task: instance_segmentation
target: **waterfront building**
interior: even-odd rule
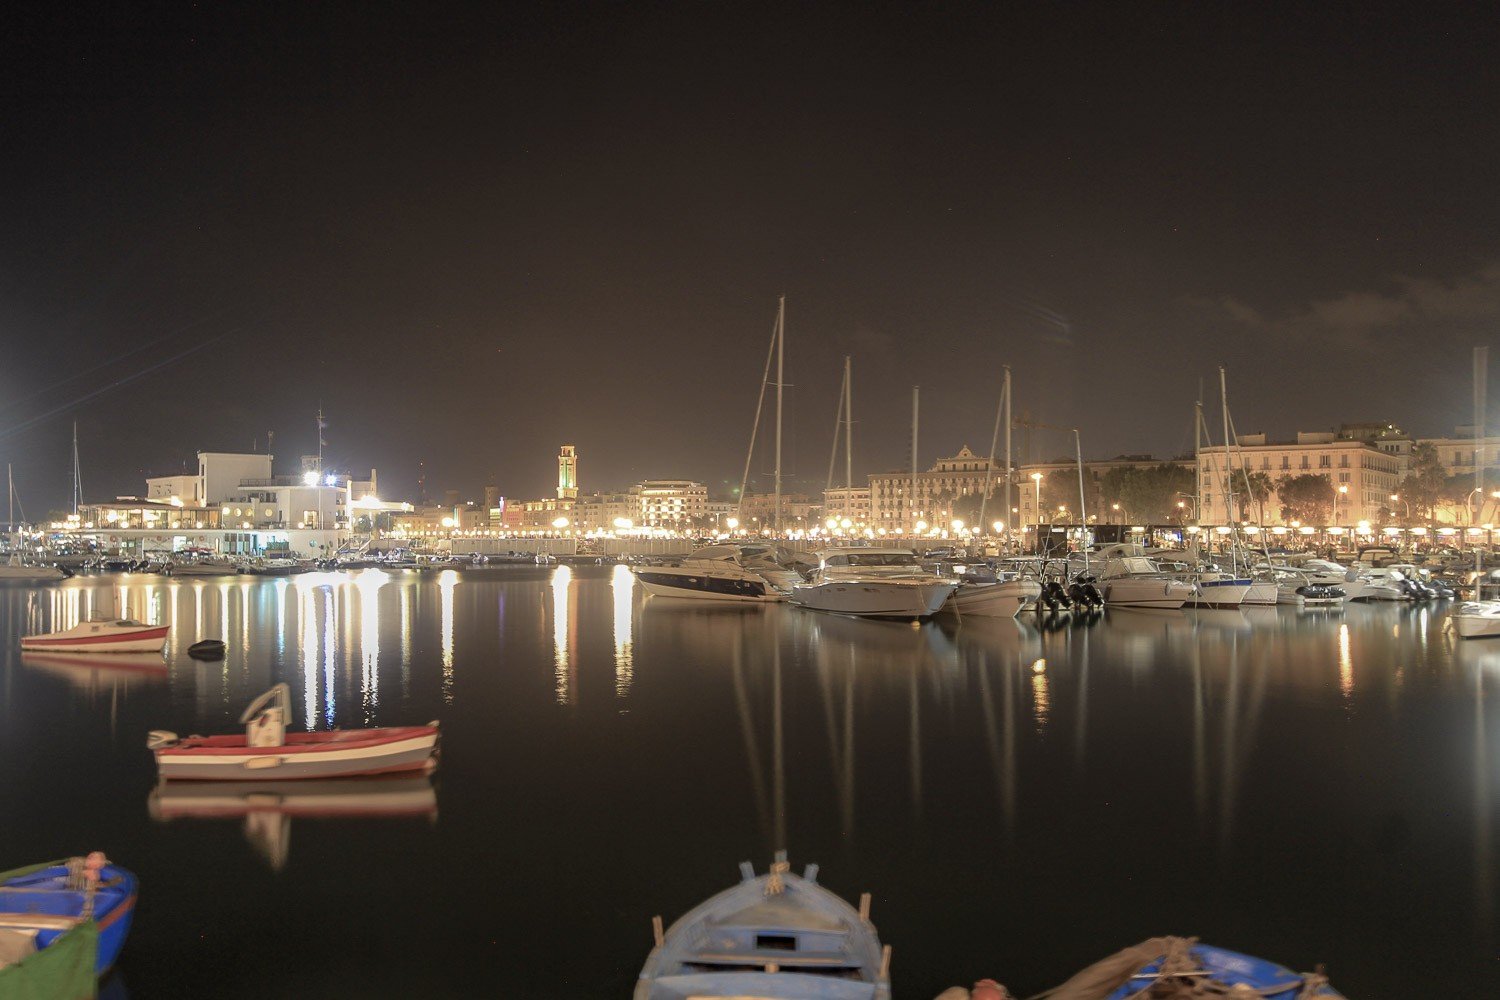
[[[1239,476],[1241,465],[1246,471],[1264,473],[1274,484],[1283,479],[1311,474],[1327,476],[1335,492],[1332,524],[1353,526],[1361,522],[1377,522],[1391,495],[1397,492],[1405,466],[1399,438],[1391,438],[1383,443],[1329,432],[1299,432],[1294,441],[1270,442],[1264,434],[1239,435],[1227,458],[1223,444],[1201,448],[1198,463],[1203,480],[1203,505],[1198,517],[1199,523],[1219,525],[1228,523],[1230,513],[1225,502],[1226,474]],[[1280,500],[1274,490],[1263,506],[1265,524],[1283,525]],[[1258,520],[1259,512],[1244,512],[1236,507],[1234,520]]]
[[[780,500],[781,530],[784,534],[819,526],[822,506],[805,493],[782,493]],[[776,515],[776,494],[750,494],[746,493],[737,507],[740,530],[755,533],[773,526]]]
[[[683,531],[706,528],[709,520],[707,488],[704,484],[689,480],[648,480],[637,485],[632,491],[639,499],[639,526]]]
[[[840,522],[847,519],[853,529],[863,529],[871,524],[871,486],[862,487],[836,488],[824,490],[822,515],[825,520],[834,519]]]
[[[982,496],[987,480],[992,490],[1003,484],[1003,467],[974,454],[966,444],[953,456],[941,458],[929,469],[913,476],[910,471],[875,474],[869,477],[870,513],[868,519],[874,528],[890,533],[911,533],[919,521],[932,526],[946,526],[952,518],[956,502],[962,499]]]

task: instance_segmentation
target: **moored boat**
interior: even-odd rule
[[[109,618],[83,621],[71,628],[50,633],[26,636],[21,639],[21,650],[38,652],[55,651],[68,651],[93,653],[121,653],[162,652],[171,627],[166,625],[150,625],[125,618]]]
[[[652,596],[740,602],[768,602],[781,600],[782,596],[761,573],[742,564],[740,547],[732,544],[704,546],[679,559],[633,567],[631,571],[645,590]]]
[[[817,865],[809,865],[800,877],[791,873],[784,852],[778,852],[769,873],[757,877],[749,861],[740,864],[741,882],[698,905],[663,931],[660,916],[653,920],[655,943],[638,978],[633,1000],[688,1000],[692,998],[763,998],[767,1000],[890,1000],[889,947],[883,949],[869,917],[869,894],[862,896],[858,910],[817,883]]]
[[[1016,617],[1022,609],[1035,604],[1043,589],[1035,580],[1018,577],[1006,580],[969,579],[967,574],[948,600],[945,608],[955,611],[961,616],[996,617]]]
[[[811,580],[794,586],[789,600],[794,604],[814,610],[865,617],[880,617],[912,619],[929,617],[937,613],[958,586],[958,582],[925,572],[910,549],[864,547],[826,550],[818,553],[819,565]]]
[[[1128,1000],[1132,998],[1190,998],[1216,996],[1257,998],[1264,1000],[1341,1000],[1342,995],[1333,989],[1321,972],[1300,974],[1270,961],[1208,945],[1191,938],[1157,937],[1134,945],[1091,965],[1045,995],[1051,1000]]]
[[[1098,589],[1107,607],[1179,610],[1196,592],[1192,585],[1163,574],[1147,559],[1140,555],[1108,559],[1097,583]]]
[[[1455,631],[1463,638],[1483,638],[1500,636],[1500,601],[1473,601],[1461,603],[1448,617]]]
[[[129,932],[137,896],[137,879],[133,873],[112,863],[99,851],[85,857],[49,862],[0,873],[0,983],[0,997],[94,996],[96,980],[114,965]]]
[[[439,730],[436,720],[426,725],[298,733],[285,732],[290,699],[288,686],[280,683],[254,700],[239,719],[247,727],[243,734],[180,737],[168,731],[152,731],[146,746],[154,752],[160,777],[166,780],[260,781],[347,777],[427,770],[435,767]]]

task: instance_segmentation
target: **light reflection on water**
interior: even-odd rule
[[[1227,943],[1299,964],[1330,961],[1345,992],[1388,996],[1410,975],[1399,955],[1440,953],[1456,995],[1466,995],[1461,971],[1494,945],[1499,643],[1459,642],[1443,632],[1443,610],[1350,606],[1337,617],[1300,615],[1293,609],[1108,614],[1098,624],[1042,628],[1030,620],[901,625],[816,615],[788,607],[707,606],[644,597],[627,570],[560,567],[503,578],[409,573],[310,574],[287,580],[80,579],[52,589],[0,588],[0,616],[13,633],[69,625],[95,604],[144,608],[174,625],[170,657],[155,664],[35,663],[8,652],[0,695],[0,762],[46,753],[59,781],[98,789],[89,818],[61,823],[62,834],[87,837],[86,823],[122,817],[113,853],[162,854],[137,838],[171,837],[173,862],[201,868],[228,850],[211,823],[132,827],[151,788],[141,738],[146,728],[228,732],[249,697],[286,679],[305,727],[444,721],[442,780],[350,797],[273,789],[248,802],[164,803],[174,817],[260,811],[252,839],[316,913],[369,904],[345,854],[354,849],[448,866],[479,848],[539,861],[506,877],[522,903],[497,902],[499,918],[519,925],[537,909],[556,930],[582,923],[626,990],[640,942],[611,920],[658,906],[615,869],[618,855],[699,862],[765,855],[781,846],[824,864],[837,889],[875,888],[900,934],[902,993],[935,995],[952,973],[923,965],[927,953],[974,955],[974,966],[1011,977],[981,932],[956,919],[976,894],[1024,912],[1070,910],[1069,927],[1006,923],[1040,987],[1065,977],[1078,950],[1102,954],[1164,926],[1241,936]],[[158,911],[135,966],[143,991],[166,979],[176,914]],[[1214,902],[1143,891],[1148,881],[1187,859],[1214,880]],[[559,864],[583,873],[600,916],[551,910]],[[436,821],[436,790],[464,805],[444,813],[445,838],[390,827],[397,808]],[[54,810],[11,770],[0,767],[0,810]],[[224,663],[194,664],[182,652],[209,627],[232,641]],[[527,950],[575,982],[593,967],[544,941]],[[269,922],[259,943],[297,963],[310,951]],[[503,975],[508,959],[450,953],[445,965]],[[1380,877],[1381,921],[1370,918],[1370,896],[1344,890],[1389,869],[1401,877]],[[465,916],[475,894],[458,886],[432,900]],[[722,885],[673,886],[673,900],[694,901]],[[1463,903],[1434,916],[1421,902],[1436,892]],[[326,835],[297,808],[344,819]],[[1318,898],[1291,919],[1274,900]],[[1068,950],[1051,940],[1065,930],[1090,947]],[[109,745],[75,739],[95,721]],[[21,843],[14,827],[0,823],[0,848]],[[31,714],[55,721],[40,731],[17,722]]]

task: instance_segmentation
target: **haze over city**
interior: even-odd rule
[[[329,464],[379,472],[396,495],[496,484],[513,497],[545,494],[559,442],[577,444],[585,487],[615,487],[653,476],[694,476],[720,495],[738,483],[777,296],[787,295],[789,476],[822,488],[844,354],[853,355],[856,476],[907,463],[911,385],[923,385],[921,459],[989,445],[1002,364],[1014,367],[1017,413],[1082,431],[1087,456],[1190,451],[1196,386],[1226,363],[1238,428],[1280,436],[1354,420],[1392,420],[1416,434],[1440,435],[1469,420],[1469,352],[1500,320],[1500,203],[1494,196],[1497,100],[1492,28],[1454,12],[1406,16],[1356,9],[1071,7],[926,12],[905,8],[500,7],[361,5],[294,11],[178,7],[34,10],[10,16],[4,78],[9,133],[0,168],[10,210],[0,243],[0,453],[35,512],[62,506],[71,489],[71,423],[77,419],[87,495],[138,494],[144,476],[192,467],[196,450],[274,448],[279,460],[318,450],[313,414],[326,412]],[[1038,434],[1037,457],[1068,453],[1069,441]]]

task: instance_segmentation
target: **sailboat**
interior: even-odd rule
[[[21,534],[15,530],[15,513],[16,495],[11,467],[7,464],[7,474],[9,494],[9,508],[7,528],[10,532],[10,554],[8,560],[0,566],[0,582],[50,582],[65,579],[73,574],[64,569],[49,565],[37,565],[24,562],[17,547]]]

